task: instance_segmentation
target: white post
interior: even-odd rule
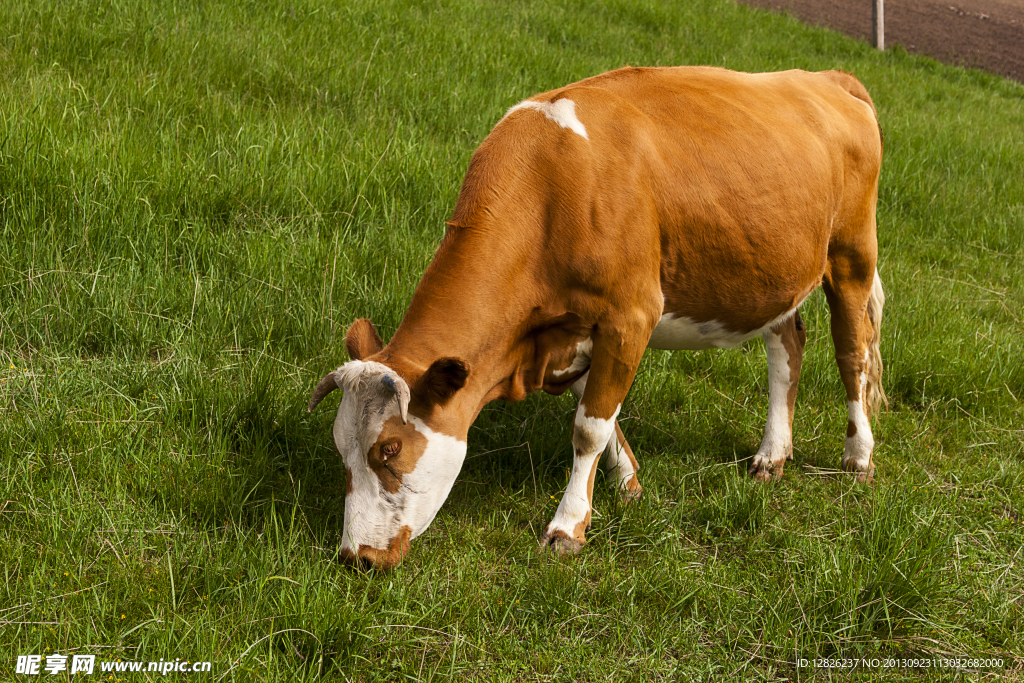
[[[873,38],[874,46],[879,50],[885,50],[884,33],[884,21],[883,0],[873,0]]]

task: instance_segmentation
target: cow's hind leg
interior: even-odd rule
[[[792,316],[763,334],[768,358],[769,386],[769,403],[767,421],[762,443],[747,472],[754,478],[767,481],[781,478],[785,461],[792,458],[792,423],[806,337],[806,332],[798,311]]]
[[[607,475],[620,492],[624,501],[628,502],[639,498],[643,490],[637,477],[639,465],[629,445],[624,436],[618,421],[615,423],[615,433],[609,441],[605,451],[605,457],[604,464]]]
[[[869,419],[885,399],[881,384],[882,363],[879,349],[882,312],[885,297],[877,271],[839,260],[832,263],[832,274],[824,280],[824,288],[831,311],[831,327],[837,362],[847,396],[848,422],[842,468],[857,473],[859,481],[870,482],[875,469],[872,457],[874,442]]]
[[[622,431],[618,420],[615,420],[615,432],[609,440],[605,448],[603,465],[608,479],[619,491],[626,502],[639,498],[642,493],[642,488],[637,477],[639,469],[638,462]],[[582,398],[589,372],[585,374],[571,386],[571,390],[578,400]]]

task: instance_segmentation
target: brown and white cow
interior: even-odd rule
[[[612,481],[627,497],[640,494],[637,462],[616,420],[645,349],[729,348],[760,334],[766,342],[769,371],[769,404],[766,431],[748,472],[759,479],[779,478],[792,451],[792,417],[806,335],[797,310],[808,295],[822,285],[830,309],[832,337],[850,414],[842,466],[869,480],[873,472],[870,415],[882,399],[879,333],[884,296],[876,268],[876,203],[882,145],[873,103],[859,80],[840,72],[737,73],[717,68],[672,68],[623,68],[532,97],[510,109],[473,155],[445,236],[419,284],[403,321],[386,347],[368,319],[356,320],[345,338],[351,361],[325,377],[312,394],[310,411],[335,387],[345,391],[332,432],[349,477],[341,556],[387,568],[402,560],[412,540],[426,529],[449,493],[466,455],[468,429],[485,404],[495,399],[519,400],[538,388],[558,395],[569,388],[580,398],[573,425],[574,466],[567,489],[540,542],[573,553],[586,542],[597,461],[604,452]]]

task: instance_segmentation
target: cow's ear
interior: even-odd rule
[[[434,402],[442,404],[446,402],[460,389],[465,385],[469,370],[467,365],[464,361],[454,358],[441,358],[434,362],[419,380],[419,388]]]
[[[356,320],[348,330],[345,339],[345,345],[351,360],[362,360],[377,353],[383,349],[383,343],[373,324],[369,319],[363,318]]]

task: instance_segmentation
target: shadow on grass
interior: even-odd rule
[[[215,470],[210,484],[200,491],[175,496],[173,488],[162,491],[165,506],[182,511],[198,525],[213,529],[229,522],[247,529],[260,529],[268,522],[267,508],[274,507],[278,517],[293,517],[297,510],[317,543],[329,543],[341,534],[344,508],[345,471],[330,436],[330,422],[322,415],[307,415],[304,395],[279,390],[284,383],[265,365],[257,364],[232,379],[220,379],[198,369],[183,371],[181,399],[168,406],[167,421],[195,440],[197,452],[206,452],[206,467]]]

